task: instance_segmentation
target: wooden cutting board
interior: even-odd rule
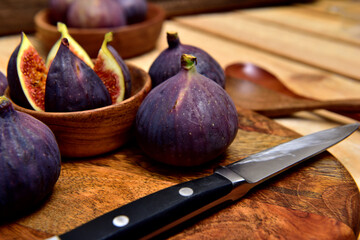
[[[220,165],[226,165],[256,152],[298,137],[298,135],[269,119],[248,110],[241,110],[239,114],[240,124],[238,135],[225,154],[208,165],[189,169],[175,168],[153,162],[144,156],[134,141],[129,143],[117,151],[103,156],[85,159],[63,159],[61,174],[52,194],[41,206],[30,214],[13,222],[0,225],[0,240],[26,239],[41,239],[66,232],[102,214],[153,192],[178,183],[211,174],[214,168]],[[359,232],[360,221],[359,216],[360,196],[356,185],[347,171],[333,156],[326,152],[259,186],[242,199],[207,216],[171,235],[170,239],[308,239],[355,239]]]

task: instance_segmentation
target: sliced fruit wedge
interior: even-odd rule
[[[10,94],[13,101],[22,106],[27,108],[31,108],[37,111],[44,111],[44,102],[46,79],[48,70],[47,69],[44,61],[24,33],[21,36],[21,41],[17,48],[14,51],[9,59],[7,73],[8,83],[10,90]]]
[[[94,70],[103,82],[108,90],[110,94],[113,104],[123,101],[125,94],[125,83],[123,71],[120,65],[114,56],[108,48],[108,43],[112,41],[113,37],[112,32],[108,32],[110,33],[105,34],[104,40],[95,62]]]

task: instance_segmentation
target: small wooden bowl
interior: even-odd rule
[[[91,110],[61,113],[59,112],[40,112],[24,108],[18,105],[13,102],[14,108],[19,111],[27,113],[45,123],[53,132],[57,140],[61,153],[62,157],[87,157],[109,152],[118,148],[128,141],[133,135],[133,126],[136,114],[139,107],[145,97],[151,89],[151,80],[149,75],[144,70],[128,64],[132,79],[132,96],[119,103],[104,107]],[[7,89],[5,95],[10,98],[9,89]]]
[[[90,28],[86,29],[76,28],[69,28],[69,33],[87,52],[91,58],[96,58],[97,55],[103,41],[105,33],[112,31],[113,33],[113,40],[111,44],[119,53],[121,57],[125,59],[145,53],[153,49],[156,45],[157,40],[160,34],[165,16],[165,12],[162,7],[148,2],[148,10],[146,18],[143,22],[115,28]],[[57,27],[50,22],[48,9],[43,9],[35,15],[34,22],[35,20],[36,35],[41,41],[47,50],[50,50],[53,45],[60,37]]]

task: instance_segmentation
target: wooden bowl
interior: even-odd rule
[[[121,57],[125,59],[145,53],[153,49],[156,45],[157,40],[160,34],[165,16],[165,11],[159,6],[148,2],[148,10],[146,18],[143,22],[115,28],[95,28],[91,29],[71,28],[68,29],[70,34],[87,52],[91,58],[96,58],[97,55],[103,41],[105,33],[112,31],[113,33],[113,40],[111,44],[119,53]],[[49,51],[53,45],[60,37],[57,27],[50,22],[48,9],[43,9],[35,15],[34,22],[35,20],[36,35],[41,41],[47,50]]]
[[[149,75],[144,70],[128,64],[132,79],[132,96],[119,103],[104,107],[91,110],[61,113],[59,112],[40,112],[24,108],[18,105],[13,102],[14,108],[19,111],[27,113],[45,123],[53,132],[57,140],[61,153],[62,157],[87,157],[109,152],[118,148],[128,141],[133,135],[133,126],[136,114],[139,107],[145,97],[151,89],[151,80]],[[5,95],[10,98],[9,89],[7,89]]]

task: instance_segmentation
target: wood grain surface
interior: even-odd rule
[[[1,239],[41,239],[66,232],[106,212],[153,192],[178,183],[210,174],[217,165],[225,165],[259,151],[296,138],[297,134],[279,125],[267,118],[247,110],[239,108],[240,129],[234,142],[223,155],[211,163],[201,167],[185,169],[166,166],[152,161],[143,154],[134,141],[116,151],[103,156],[79,160],[71,159],[63,159],[61,174],[52,194],[38,209],[34,209],[30,214],[10,223],[1,225],[0,230]],[[210,215],[172,235],[169,239],[198,239],[204,237],[208,239],[290,238],[309,237],[319,239],[336,236],[336,239],[354,239],[359,231],[359,217],[360,196],[355,183],[344,167],[331,155],[326,152],[254,189],[243,199]]]
[[[49,1],[45,0],[2,0],[0,3],[0,35],[15,34],[21,31],[30,32],[34,32],[35,26],[33,19],[36,13],[43,8],[47,7]]]
[[[223,37],[236,41],[241,42],[266,51],[278,54],[290,59],[298,60],[325,70],[340,73],[345,76],[356,78],[360,75],[360,64],[352,59],[360,55],[360,48],[351,44],[342,44],[340,45],[333,41],[326,39],[315,37],[311,35],[306,35],[292,29],[285,28],[267,21],[265,25],[261,19],[252,17],[239,11],[237,14],[231,13],[232,14],[224,13],[221,18],[207,15],[202,17],[201,15],[186,17],[181,17],[178,21],[184,24],[188,24],[201,30],[204,30],[218,34]],[[314,48],[311,46],[321,46],[321,48]],[[233,24],[235,22],[238,24]]]
[[[257,0],[180,0],[147,0],[162,6],[166,11],[168,17],[171,17],[181,15],[186,15],[198,13],[210,12],[232,10],[238,8],[260,7],[267,6],[272,6],[280,4],[285,4],[310,2],[311,0]]]
[[[164,8],[168,17],[186,14],[191,14],[203,12],[230,10],[236,8],[243,8],[261,6],[267,6],[285,3],[285,4],[299,2],[308,2],[312,0],[235,0],[237,1],[231,0],[188,0],[148,0],[148,2],[156,3],[158,5]],[[2,0],[0,3],[0,35],[15,34],[20,31],[31,32],[35,32],[35,25],[33,19],[36,14],[41,10],[48,7],[48,0]]]

